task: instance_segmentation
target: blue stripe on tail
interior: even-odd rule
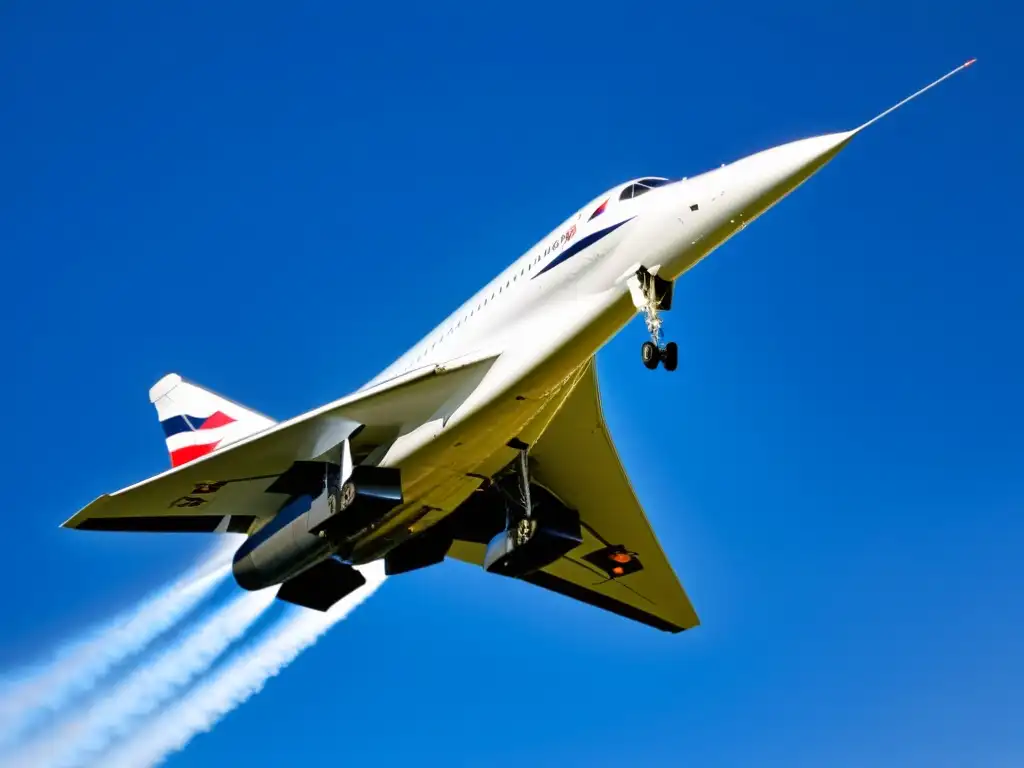
[[[180,433],[195,431],[203,422],[205,418],[185,415],[177,415],[160,422],[167,438]]]

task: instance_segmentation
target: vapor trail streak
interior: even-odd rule
[[[367,584],[335,605],[326,614],[303,609],[284,619],[246,650],[238,653],[210,678],[200,684],[173,706],[165,710],[120,746],[102,757],[101,764],[106,768],[135,768],[160,764],[170,754],[183,748],[196,734],[210,730],[223,716],[261,690],[266,681],[277,674],[306,648],[314,643],[334,624],[342,620],[372,594],[385,580],[383,563],[374,563],[359,569],[367,579]]]
[[[215,589],[219,582],[227,575],[231,553],[238,543],[233,536],[224,543],[180,579],[142,600],[140,604],[96,629],[82,633],[83,637],[59,650],[52,661],[6,676],[0,686],[0,749],[9,744],[46,717],[66,706],[76,696],[89,690],[117,664],[143,649],[182,618]]]
[[[116,686],[103,692],[99,701],[82,710],[80,715],[47,730],[38,740],[4,759],[4,763],[14,766],[48,766],[52,768],[81,765],[97,753],[106,748],[143,717],[151,713],[211,666],[217,658],[254,623],[273,601],[275,592],[268,590],[257,593],[244,593],[202,620],[199,626],[176,645],[142,666]]]

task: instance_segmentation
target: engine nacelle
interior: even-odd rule
[[[403,500],[398,470],[359,466],[353,468],[351,475],[344,483],[340,482],[339,469],[336,465],[306,462],[296,464],[269,488],[269,492],[287,492],[290,498],[272,520],[245,541],[235,553],[232,570],[237,583],[246,590],[259,590],[291,579],[335,554],[347,539],[379,522]]]

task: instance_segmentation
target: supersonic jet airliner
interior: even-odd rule
[[[279,585],[278,599],[323,611],[366,582],[357,567],[383,558],[386,574],[397,574],[439,563],[449,556],[554,591],[664,631],[679,632],[698,625],[697,615],[650,527],[620,463],[603,418],[594,366],[594,354],[640,311],[652,337],[642,345],[642,364],[672,371],[677,365],[677,345],[661,341],[661,312],[671,308],[674,280],[808,179],[873,122],[967,66],[971,60],[857,129],[786,143],[688,179],[642,178],[614,187],[580,208],[373,380],[346,397],[281,423],[169,373],[149,390],[168,444],[172,469],[94,501],[63,524],[68,528],[110,531],[245,533],[232,562],[236,583],[250,591]]]

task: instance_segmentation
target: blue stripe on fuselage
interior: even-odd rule
[[[635,217],[631,217],[606,228],[592,233],[581,239],[561,253],[535,275],[532,279],[535,279],[547,271],[564,262],[577,254],[581,251],[592,245],[629,221]]]

